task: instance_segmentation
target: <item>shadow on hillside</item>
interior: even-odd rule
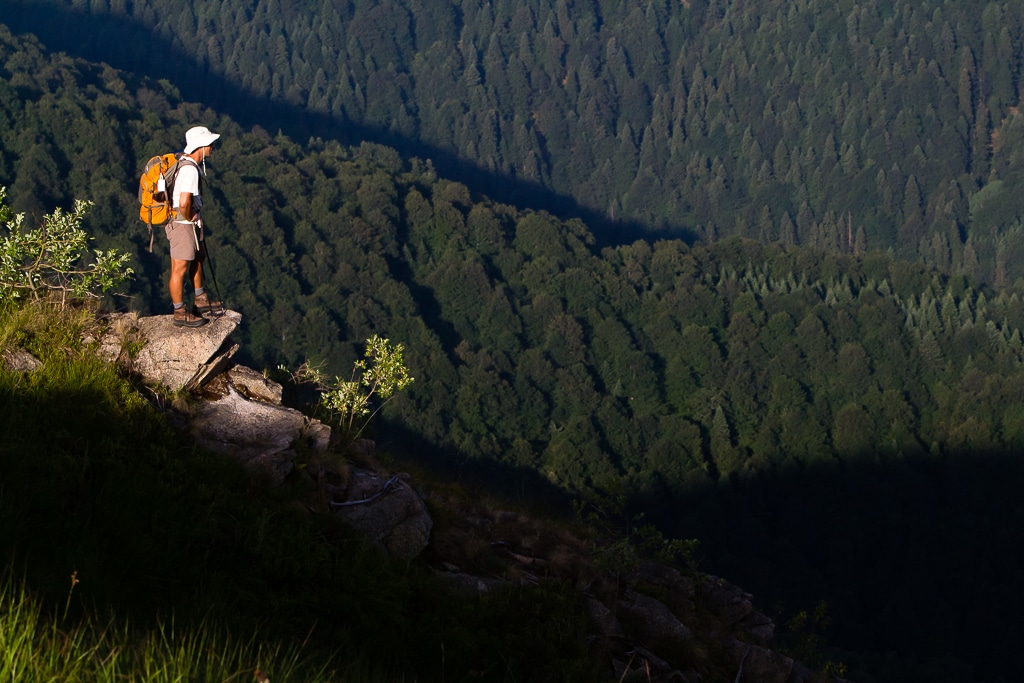
[[[702,570],[719,575],[753,593],[755,604],[769,615],[787,617],[826,601],[833,624],[825,638],[842,651],[833,655],[852,664],[851,681],[994,681],[1005,675],[1018,645],[1018,619],[1024,608],[1024,462],[1018,453],[974,453],[881,461],[868,457],[840,463],[781,466],[769,474],[636,501],[638,508],[673,537],[701,539]],[[0,552],[26,574],[32,589],[62,605],[74,570],[83,582],[75,595],[90,596],[95,610],[152,617],[174,613],[181,619],[228,613],[250,620],[269,615],[283,625],[320,619],[323,629],[342,628],[353,611],[391,610],[388,580],[380,562],[354,552],[352,541],[343,541],[343,553],[328,561],[318,548],[328,536],[314,518],[284,513],[271,494],[243,476],[229,458],[198,454],[140,407],[125,412],[102,387],[29,393],[7,380],[0,382],[0,430],[8,436],[0,448]],[[381,450],[396,452],[487,492],[492,497],[562,515],[568,510],[565,496],[535,472],[413,448],[417,438],[382,424]],[[362,628],[392,628],[371,618]],[[332,591],[329,601],[317,592]]]
[[[270,489],[232,458],[198,451],[141,401],[128,408],[108,388],[104,374],[88,372],[32,384],[0,369],[0,478],[0,587],[0,604],[9,575],[52,614],[91,615],[102,621],[113,616],[142,633],[171,626],[178,635],[209,627],[230,629],[240,641],[257,634],[263,645],[279,640],[312,643],[314,651],[333,653],[343,644],[360,652],[370,661],[437,661],[433,630],[452,625],[437,611],[447,608],[424,567],[393,561],[323,515],[312,515],[293,503],[296,489],[309,493],[310,484],[297,469],[284,488]],[[536,474],[496,466],[489,470],[505,482],[531,482],[526,496],[559,499],[552,486],[541,492]],[[483,479],[474,473],[463,480],[482,486]],[[456,643],[450,657],[462,656]]]
[[[457,482],[466,489],[483,491],[489,499],[533,510],[535,513],[569,520],[574,514],[571,497],[562,489],[535,470],[510,465],[478,457],[474,458],[454,450],[447,450],[428,445],[421,436],[394,422],[382,423],[377,428],[378,447],[382,451],[397,456],[399,468],[403,462],[414,462],[417,468],[424,468],[430,475],[444,481]]]
[[[103,62],[126,72],[167,80],[180,90],[184,100],[199,102],[229,116],[244,127],[260,126],[271,132],[280,130],[295,141],[302,142],[312,137],[337,140],[349,145],[367,141],[395,148],[404,156],[431,159],[439,175],[466,185],[472,192],[485,195],[498,202],[526,209],[545,210],[563,219],[580,218],[589,226],[602,247],[637,241],[676,238],[692,243],[697,237],[691,231],[680,226],[660,231],[636,222],[615,221],[567,196],[559,194],[539,184],[498,174],[459,157],[456,153],[394,132],[309,112],[302,107],[279,101],[271,102],[254,96],[199,65],[177,45],[155,36],[145,27],[117,16],[78,13],[24,0],[11,0],[2,19],[15,33],[34,33],[47,48],[91,61]]]
[[[773,616],[785,618],[803,610],[813,613],[819,600],[826,602],[833,623],[826,640],[851,652],[876,653],[860,662],[867,670],[849,678],[859,681],[993,681],[1009,674],[1008,653],[1018,650],[1019,623],[1024,607],[1024,460],[1019,452],[965,452],[947,456],[880,460],[871,455],[846,462],[786,466],[766,475],[741,479],[674,497],[639,501],[639,507],[672,537],[701,539],[704,558],[700,568],[727,578],[755,595],[755,604]]]

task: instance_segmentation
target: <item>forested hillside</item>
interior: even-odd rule
[[[858,254],[877,248],[1004,287],[1023,275],[1021,156],[1024,127],[1019,111],[1024,44],[1024,15],[1016,2],[959,3],[936,0],[769,0],[753,3],[700,0],[630,3],[617,0],[425,1],[239,0],[207,3],[184,0],[9,0],[4,19],[76,54],[167,78],[194,98],[243,120],[291,106],[302,114],[275,123],[303,140],[309,132],[355,141],[368,138],[439,162],[441,172],[503,201],[586,217],[601,239],[630,241],[647,232],[712,240],[735,236]]]
[[[1000,658],[1016,647],[1012,622],[1022,605],[1021,509],[1016,495],[1024,437],[1023,302],[1013,285],[995,289],[874,250],[861,255],[736,238],[705,245],[667,239],[600,248],[586,224],[496,202],[440,175],[430,163],[372,143],[353,147],[315,137],[303,144],[259,126],[247,128],[197,103],[170,84],[44,51],[36,40],[0,37],[0,178],[15,209],[39,215],[78,196],[95,202],[88,224],[101,246],[133,250],[139,262],[131,299],[114,306],[163,312],[166,248],[159,239],[153,255],[135,209],[135,184],[145,158],[180,146],[186,129],[199,121],[224,134],[211,159],[207,206],[217,284],[230,305],[244,314],[245,347],[263,367],[323,360],[329,372],[341,374],[374,332],[404,343],[415,384],[389,407],[390,439],[403,432],[460,463],[497,462],[506,474],[538,472],[551,484],[572,494],[625,494],[669,533],[702,538],[708,566],[769,600],[786,600],[782,615],[828,601],[835,626],[829,636],[865,680],[992,680],[1005,669]]]

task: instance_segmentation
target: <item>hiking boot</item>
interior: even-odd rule
[[[189,327],[193,328],[205,325],[208,321],[207,319],[196,315],[184,306],[173,311],[173,325],[180,327]]]
[[[201,314],[213,311],[221,311],[223,308],[223,303],[219,301],[211,301],[208,292],[204,292],[204,293],[195,297],[194,306],[194,310]]]

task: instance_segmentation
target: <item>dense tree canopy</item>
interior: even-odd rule
[[[752,4],[709,0],[624,3],[613,0],[541,0],[451,3],[447,0],[323,2],[147,0],[129,2],[21,1],[7,3],[5,18],[82,55],[168,78],[195,100],[207,102],[241,120],[271,117],[296,133],[373,140],[436,159],[441,170],[496,198],[589,217],[600,238],[633,241],[640,231],[712,240],[734,235],[854,254],[877,248],[1002,286],[1024,276],[1020,258],[1023,120],[1019,112],[1024,43],[1024,17],[1014,2],[957,3],[939,0],[769,0]],[[46,165],[35,165],[17,190],[25,197],[48,176]],[[283,120],[283,105],[306,113]]]

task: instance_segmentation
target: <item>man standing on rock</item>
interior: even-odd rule
[[[221,136],[211,132],[206,126],[195,126],[186,132],[186,143],[172,190],[175,218],[166,224],[165,229],[170,245],[171,269],[168,288],[174,309],[173,320],[175,326],[200,327],[209,321],[201,315],[222,308],[222,302],[212,300],[204,288],[203,265],[207,255],[200,212],[202,207],[201,186],[205,171],[205,161],[212,151],[212,145]],[[187,276],[194,288],[194,306],[189,310],[184,303],[184,283]]]

